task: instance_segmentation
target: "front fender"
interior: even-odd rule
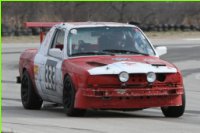
[[[85,88],[87,84],[87,81],[89,74],[88,72],[79,66],[73,65],[74,64],[67,62],[69,61],[64,61],[62,65],[62,69],[63,79],[64,82],[64,78],[68,75],[71,77],[73,84],[76,90],[76,91],[81,88]]]

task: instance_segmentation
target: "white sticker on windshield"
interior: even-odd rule
[[[71,35],[72,34],[76,35],[77,34],[77,30],[76,29],[72,29],[71,31]]]

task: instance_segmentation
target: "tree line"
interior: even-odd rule
[[[153,30],[157,31],[176,30],[200,30],[200,2],[2,2],[2,29],[3,35],[16,35],[21,33],[19,32],[23,32],[27,34],[32,34],[32,29],[24,29],[23,24],[24,22],[31,21],[47,22],[54,21],[60,21],[64,22],[73,21],[106,21],[123,22],[125,23],[130,22],[134,24],[138,24],[142,29],[149,31]]]

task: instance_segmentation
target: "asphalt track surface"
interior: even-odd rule
[[[148,133],[192,133],[200,133],[200,87],[199,89],[200,81],[200,40],[196,39],[190,39],[186,40],[182,39],[183,40],[153,40],[155,45],[166,45],[168,48],[168,53],[160,58],[171,62],[177,65],[182,71],[184,78],[184,83],[186,91],[186,110],[184,115],[179,118],[165,118],[159,108],[153,108],[140,111],[123,112],[121,111],[88,111],[85,117],[79,118],[67,117],[64,113],[62,107],[54,107],[49,103],[44,103],[44,104],[41,110],[25,110],[22,106],[20,96],[20,85],[16,83],[16,77],[18,74],[18,62],[20,53],[27,48],[39,46],[36,44],[2,44],[2,69],[3,74],[2,79],[2,127],[4,132],[25,133],[61,133],[65,132],[76,133]]]

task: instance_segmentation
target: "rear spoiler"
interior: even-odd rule
[[[40,28],[40,43],[42,43],[45,33],[44,28],[50,28],[57,24],[60,24],[64,22],[25,22],[24,25],[26,28]]]

